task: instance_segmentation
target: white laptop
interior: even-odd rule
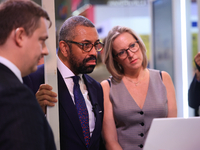
[[[144,149],[142,150],[200,150],[200,117],[192,117],[188,118],[159,118],[153,119],[148,135],[146,141],[144,145]]]

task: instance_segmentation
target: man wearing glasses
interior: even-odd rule
[[[97,31],[95,27],[91,21],[84,17],[80,16],[75,16],[66,20],[63,24],[60,31],[59,36],[59,49],[57,54],[58,76],[59,115],[60,125],[60,142],[61,150],[96,150],[100,149],[101,134],[103,114],[103,94],[101,85],[89,76],[88,77],[87,73],[91,73],[96,65],[97,59],[97,52],[102,50],[103,44],[99,40]],[[54,103],[57,102],[56,93],[51,91],[52,87],[44,83],[44,65],[38,67],[38,71],[30,75],[24,79],[25,83],[30,86],[36,95],[37,99],[43,110],[46,114],[46,106],[54,106]],[[77,85],[75,78],[80,86],[81,95],[75,93]],[[81,104],[78,103],[77,96],[79,100],[81,96],[83,100]]]

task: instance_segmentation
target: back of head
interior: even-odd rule
[[[82,16],[73,16],[69,18],[63,23],[63,25],[61,27],[59,35],[59,41],[64,40],[73,40],[77,34],[76,35],[75,28],[78,26],[93,27],[93,28],[95,27],[93,23],[88,19]]]
[[[30,0],[8,0],[6,1],[1,3],[0,6],[0,45],[3,45],[6,41],[12,31],[20,27],[23,27],[27,35],[27,36],[31,36],[35,30],[39,27],[40,20],[41,16],[50,21],[50,25],[51,27],[51,22],[49,17],[46,11],[41,8],[41,6]]]

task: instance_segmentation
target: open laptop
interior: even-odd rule
[[[200,150],[200,117],[193,117],[189,118],[159,118],[153,119],[148,135],[146,141],[144,145],[144,149],[142,150]]]

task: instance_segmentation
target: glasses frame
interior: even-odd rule
[[[90,52],[94,46],[95,48],[95,49],[98,53],[99,52],[103,49],[104,45],[104,44],[100,42],[100,41],[93,44],[89,42],[85,43],[81,43],[69,40],[60,40],[63,41],[66,43],[71,43],[75,44],[84,51],[86,52]],[[84,45],[87,44],[88,44],[88,43],[92,45],[91,49],[89,50],[84,50]],[[101,44],[102,46],[103,47],[99,50],[96,50],[96,48],[95,46],[98,44]]]
[[[128,52],[127,51],[129,50],[133,53],[137,52],[139,48],[135,51],[133,51],[130,49],[130,45],[129,47],[129,48],[125,50],[123,50],[123,52],[126,52],[127,56],[123,59],[126,59],[128,56]],[[113,56],[116,57],[121,58],[118,56],[121,52],[122,52],[122,51],[120,52]],[[138,43],[139,45],[139,40],[135,40],[137,41],[132,44],[131,45]]]

